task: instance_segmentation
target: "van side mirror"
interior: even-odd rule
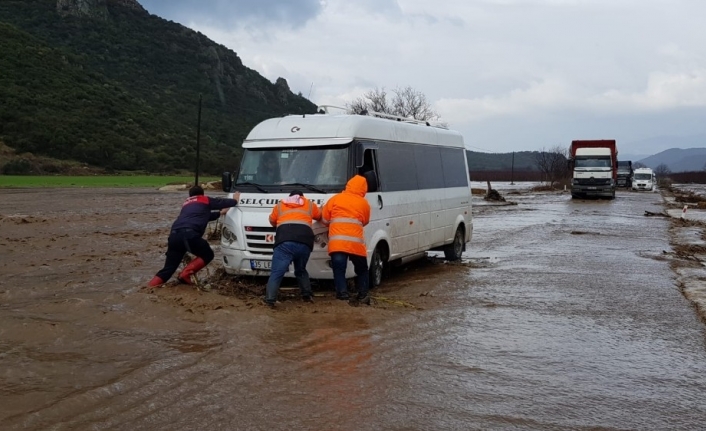
[[[364,171],[363,175],[366,179],[368,188],[368,192],[375,192],[378,190],[378,186],[377,177],[374,170],[370,170],[365,172]]]
[[[229,193],[232,189],[232,178],[230,172],[226,172],[222,173],[222,190],[227,193]]]

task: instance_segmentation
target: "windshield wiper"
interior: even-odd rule
[[[299,186],[304,187],[312,191],[323,194],[327,193],[323,190],[312,185],[303,183],[288,183],[283,185],[288,186]]]
[[[256,187],[260,192],[264,193],[268,193],[269,192],[258,184],[251,182],[241,182],[239,183],[235,183],[234,186],[243,185],[250,185]]]

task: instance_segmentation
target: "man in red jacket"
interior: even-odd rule
[[[367,256],[367,251],[365,243],[364,228],[370,221],[370,206],[365,197],[368,187],[366,178],[360,175],[356,175],[348,181],[344,191],[334,196],[327,201],[323,208],[321,222],[329,226],[328,239],[329,237],[328,252],[331,258],[336,294],[337,299],[348,300],[347,282],[345,277],[348,259],[353,263],[356,276],[357,301],[366,304],[370,304]]]
[[[197,257],[189,263],[179,275],[178,278],[182,283],[193,284],[191,277],[214,259],[214,253],[207,241],[202,238],[209,222],[217,219],[227,212],[229,208],[236,206],[240,195],[239,191],[234,193],[234,199],[205,197],[203,187],[195,186],[189,190],[189,198],[184,202],[180,214],[171,227],[166,255],[165,265],[153,278],[148,284],[148,288],[158,286],[169,280],[178,267],[187,251],[193,254]]]

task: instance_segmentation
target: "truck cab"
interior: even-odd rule
[[[572,198],[585,197],[605,197],[611,199],[615,199],[615,191],[617,171],[617,149],[615,140],[574,140],[570,148],[569,166],[572,172],[571,194]]]
[[[621,187],[632,188],[632,181],[634,172],[631,161],[618,161],[617,174],[617,181],[616,186]]]

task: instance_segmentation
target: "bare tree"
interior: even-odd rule
[[[633,169],[641,168],[645,168],[647,167],[644,163],[638,162],[633,163]]]
[[[659,177],[665,177],[672,173],[671,172],[670,168],[666,164],[662,163],[657,166],[654,170],[655,175]]]
[[[423,121],[434,121],[439,119],[439,115],[432,109],[431,105],[425,95],[409,86],[402,88],[397,88],[393,90],[394,96],[389,101],[387,91],[383,88],[377,88],[367,92],[362,96],[347,104],[347,108],[350,113],[359,114],[365,111],[373,111]]]
[[[395,114],[403,117],[416,119],[421,121],[434,120],[438,120],[439,116],[432,108],[425,95],[409,86],[402,88],[398,88],[393,91],[395,94],[392,103]]]
[[[553,187],[554,183],[562,179],[567,177],[568,171],[567,157],[568,149],[559,145],[557,145],[547,150],[543,148],[536,155],[536,163],[539,170],[544,176],[550,187]]]

